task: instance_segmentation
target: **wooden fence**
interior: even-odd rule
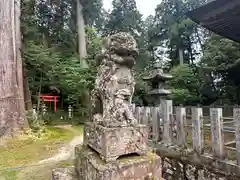
[[[133,104],[131,107],[134,114],[141,124],[149,125],[149,139],[155,142],[161,142],[167,144],[171,144],[180,146],[184,148],[191,148],[200,154],[211,153],[211,156],[218,159],[227,159],[236,160],[236,165],[240,165],[240,107],[232,107],[232,117],[223,117],[224,108],[200,107],[172,107],[172,100],[165,100],[160,107],[137,107]]]

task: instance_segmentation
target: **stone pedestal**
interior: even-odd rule
[[[64,168],[58,168],[53,170],[52,173],[52,180],[75,180],[77,179],[75,171],[75,168],[73,167],[68,167]]]
[[[160,157],[155,154],[150,152],[143,156],[136,156],[138,155],[121,157],[115,161],[106,163],[106,162],[99,158],[99,154],[90,148],[83,146],[77,146],[75,149],[75,153],[76,157],[75,162],[75,166],[77,174],[79,180],[154,180],[161,180],[161,161]]]
[[[148,148],[147,144],[148,140],[148,127],[144,125],[137,125],[134,127],[129,126],[127,127],[118,127],[112,128],[103,126],[93,122],[89,122],[85,124],[84,133],[84,144],[87,145],[99,153],[101,159],[107,162],[116,160],[120,156],[129,154],[136,153],[140,155],[146,155]]]

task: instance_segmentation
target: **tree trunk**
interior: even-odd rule
[[[179,64],[182,65],[184,64],[184,58],[183,53],[183,49],[179,48]]]
[[[86,39],[85,26],[83,14],[82,9],[83,11],[83,7],[79,0],[77,0],[77,20],[78,36],[78,50],[80,61],[80,63],[81,67],[86,68],[88,68],[88,65],[86,61],[87,54],[86,45]]]
[[[21,38],[19,30],[20,30],[20,0],[1,0],[0,3],[0,41],[0,98],[0,136],[4,136],[13,135],[20,130],[27,126],[25,115],[23,93],[22,70],[22,66],[20,52],[20,48]]]
[[[188,51],[190,55],[189,59],[190,59],[189,61],[188,59],[188,63],[189,65],[191,60],[192,66],[194,63],[194,59],[193,55],[192,46],[191,38],[189,36],[187,37],[188,41]]]
[[[199,44],[202,52],[205,52],[203,50],[203,46],[199,33],[198,28],[196,28],[196,33],[198,41]]]
[[[15,7],[14,5],[15,13],[15,29],[12,31],[15,31],[16,37],[16,52],[17,76],[17,83],[19,90],[21,103],[21,111],[23,111],[25,115],[24,93],[23,76],[23,63],[21,54],[22,42],[21,25],[20,18],[21,20],[21,0],[15,0]],[[28,127],[28,123],[26,117],[25,120],[25,127]]]
[[[86,40],[85,25],[83,13],[83,7],[79,0],[77,0],[77,19],[78,37],[78,50],[80,62],[80,66],[83,68],[87,68],[89,67],[88,64],[86,60],[87,54],[87,44]],[[82,98],[82,104],[87,108],[89,108],[90,102],[90,98],[89,91],[85,90],[84,90],[83,94],[85,95]]]
[[[26,111],[32,110],[32,106],[31,95],[29,87],[27,73],[25,69],[23,67],[23,82],[24,90],[23,88],[24,92],[24,96],[25,108]]]

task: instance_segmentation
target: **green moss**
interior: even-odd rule
[[[151,150],[147,152],[146,156],[141,156],[133,154],[134,155],[128,155],[121,157],[117,160],[120,164],[131,164],[140,162],[148,160],[146,161],[154,162],[152,161],[156,160],[156,156],[157,157],[155,153],[151,152],[153,151]]]
[[[119,163],[125,163],[123,164],[127,163],[131,163],[141,161],[145,159],[143,156],[135,155],[133,156],[125,156],[117,160]]]
[[[80,157],[77,158],[88,157],[92,156],[91,161],[98,169],[104,169],[109,167],[110,166],[111,168],[111,163],[105,163],[100,157],[98,153],[89,148],[85,146],[79,146],[75,147],[77,148],[76,154]],[[148,161],[153,162],[156,158],[156,154],[151,151],[153,150],[150,150],[147,154],[146,156],[141,156],[133,154],[134,155],[128,155],[120,157],[114,164],[116,163],[120,165],[128,165],[141,162],[144,161]]]
[[[156,159],[157,155],[157,154],[152,151],[148,151],[147,155],[150,161],[154,161]]]
[[[16,180],[17,176],[17,172],[18,174],[19,170],[7,170],[9,171],[0,172],[0,179],[3,180],[1,179],[6,180]]]
[[[83,136],[83,126],[61,127],[48,126],[42,137],[42,133],[40,139],[35,136],[29,135],[24,135],[17,139],[9,140],[5,147],[0,147],[0,180],[15,180],[18,178],[22,180],[28,179],[32,179],[43,180],[51,178],[51,172],[54,168],[59,167],[72,166],[72,160],[40,166],[35,167],[31,170],[28,168],[21,170],[6,170],[6,168],[9,168],[21,166],[37,162],[40,160],[50,157],[58,151],[59,147],[71,140],[76,136]]]
[[[69,129],[53,127],[48,127],[46,131],[46,135],[41,139],[35,139],[31,137],[27,136],[23,137],[20,139],[16,139],[8,141],[5,147],[0,147],[0,169],[3,169],[9,167],[14,167],[24,165],[49,157],[55,153],[56,153],[59,147],[70,140],[75,136],[78,135],[78,136],[82,135],[82,127],[80,126],[73,129]]]

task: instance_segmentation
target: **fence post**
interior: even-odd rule
[[[139,124],[140,122],[141,108],[142,107],[137,106],[136,108],[135,106],[135,117],[137,120]]]
[[[203,124],[202,113],[202,108],[192,108],[192,137],[193,149],[199,153],[200,154],[204,153],[203,152],[203,139],[202,128]]]
[[[157,115],[159,122],[159,130],[158,128],[159,132],[159,141],[162,141],[163,137],[163,116],[161,111],[161,107],[160,105],[158,112],[157,111]]]
[[[187,146],[187,142],[185,130],[185,126],[186,120],[185,122],[186,114],[186,109],[182,107],[176,107],[176,114],[177,130],[177,142],[179,145],[183,145],[185,147]]]
[[[235,128],[236,144],[236,152],[237,160],[237,164],[240,165],[240,108],[234,108],[233,112],[233,116],[235,123]]]
[[[156,107],[152,106],[150,107],[149,120],[149,124],[148,122],[149,130],[149,138],[152,139],[153,137],[153,116],[154,108]]]
[[[158,142],[159,140],[160,131],[159,133],[160,124],[160,119],[158,117],[159,107],[153,107],[152,110],[152,137],[155,142]]]
[[[143,121],[144,123],[143,117],[144,119],[144,106],[143,106],[141,107],[140,108],[140,119],[139,120],[140,124],[144,124]]]
[[[150,108],[148,107],[144,107],[143,112],[143,117],[142,118],[143,122],[141,122],[145,125],[148,125],[149,120]]]
[[[147,111],[147,119],[148,133],[148,138],[152,137],[151,136],[151,118],[152,120],[151,115],[151,107],[145,107],[147,108],[146,113]]]
[[[172,100],[162,100],[161,105],[161,107],[163,115],[163,121],[164,125],[163,132],[163,142],[167,144],[171,144],[172,141],[170,133],[170,116],[171,116],[173,111],[172,104]]]
[[[136,105],[134,104],[132,104],[131,107],[133,115],[135,116],[135,109]]]
[[[223,121],[222,116],[223,118],[222,108],[210,108],[210,115],[211,125],[212,143],[213,157],[223,159],[224,157],[224,146],[223,131]]]

